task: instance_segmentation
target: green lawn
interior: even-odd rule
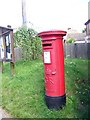
[[[58,111],[54,110],[49,110],[46,105],[44,99],[44,84],[43,65],[42,60],[28,61],[20,61],[16,62],[15,69],[15,75],[13,79],[11,77],[9,64],[4,64],[4,68],[5,68],[4,72],[2,76],[2,105],[4,109],[10,113],[13,117],[18,118],[16,117],[23,118],[87,118],[88,116],[88,97],[88,92],[90,88],[90,81],[88,81],[88,77],[90,77],[88,74],[88,63],[86,60],[74,59],[65,59],[65,72],[66,90],[67,102],[65,107],[61,110]]]

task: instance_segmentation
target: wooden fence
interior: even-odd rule
[[[79,58],[86,59],[90,59],[90,43],[77,43],[69,44],[71,43],[67,43],[65,44],[64,45],[64,52],[65,58]]]
[[[14,48],[15,57],[15,61],[21,60],[23,56],[22,55],[22,49],[18,47],[16,48]]]
[[[74,44],[76,43],[70,44],[72,43],[67,43],[65,44],[64,45],[64,54],[65,58],[77,58],[86,59],[90,59],[90,43],[78,43]],[[15,56],[15,61],[22,59],[23,55],[22,57],[22,49],[18,47],[19,48],[14,48]]]

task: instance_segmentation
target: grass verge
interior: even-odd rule
[[[87,118],[88,116],[88,109],[89,101],[88,92],[90,88],[90,81],[88,81],[88,77],[90,77],[88,74],[88,63],[86,60],[74,59],[65,59],[65,71],[66,91],[67,101],[66,105],[63,109],[58,111],[54,110],[49,110],[46,105],[44,99],[44,82],[43,65],[42,60],[28,61],[20,61],[16,62],[15,67],[15,75],[12,79],[10,73],[10,69],[9,64],[5,64],[4,66],[5,66],[4,72],[2,76],[3,80],[2,78],[2,104],[3,108],[9,112],[14,118]]]

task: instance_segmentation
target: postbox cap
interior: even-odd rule
[[[54,35],[65,36],[67,32],[62,30],[49,30],[51,31],[46,31],[38,33],[39,38],[40,37],[45,36]]]

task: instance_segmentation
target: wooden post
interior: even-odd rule
[[[11,75],[14,76],[14,62],[10,62],[10,65]]]
[[[2,70],[2,74],[4,70],[3,60],[1,66]]]
[[[11,47],[12,59],[10,63],[10,67],[12,76],[14,75],[14,65],[15,61],[14,50],[14,42],[13,35],[13,31],[10,31],[10,35],[11,43]]]
[[[4,69],[3,61],[0,61],[1,62],[0,69],[0,73],[3,73]]]
[[[3,39],[4,51],[4,59],[2,60],[6,61],[6,46],[5,39],[5,35],[3,35]]]

